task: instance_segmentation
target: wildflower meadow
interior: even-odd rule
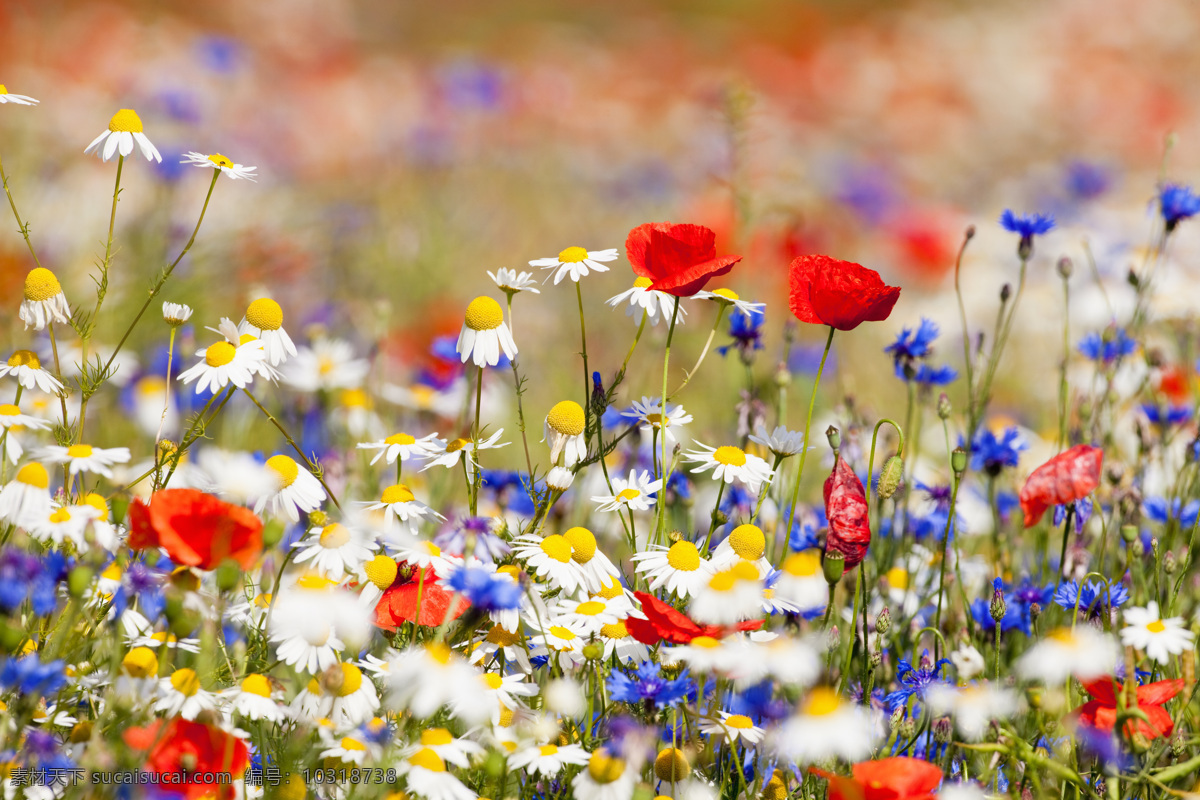
[[[1146,205],[1095,214],[1021,194],[997,214],[970,218],[943,246],[922,249],[942,283],[934,303],[930,280],[806,232],[772,247],[684,217],[606,220],[582,242],[546,222],[534,250],[487,249],[431,269],[390,267],[366,280],[357,241],[325,268],[357,306],[298,266],[295,276],[223,269],[226,238],[274,179],[236,151],[167,150],[152,113],[117,106],[78,135],[69,169],[87,169],[92,195],[26,204],[41,173],[23,164],[14,120],[68,101],[0,85],[0,247],[22,278],[0,300],[7,338],[0,368],[0,780],[5,798],[577,800],[966,800],[988,797],[1118,800],[1198,796],[1200,727],[1195,641],[1200,625],[1200,470],[1193,244],[1200,200],[1171,154],[1200,144],[1167,138],[1158,175],[1138,187]],[[174,170],[171,206],[189,215],[160,236],[122,224],[131,206],[146,214],[162,169]],[[1126,269],[1110,269],[1109,230],[1145,227]],[[383,284],[417,298],[401,324],[370,304]],[[1080,204],[1103,191],[1104,171],[1073,163],[1070,174]],[[722,108],[735,155],[748,99],[732,90]],[[731,215],[746,221],[745,183],[729,182]],[[96,252],[81,261],[73,243],[90,224]],[[450,305],[452,328],[418,328]]]

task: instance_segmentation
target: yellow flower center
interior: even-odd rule
[[[709,581],[709,588],[718,592],[727,592],[733,589],[738,577],[730,570],[726,570],[717,573],[712,576]]]
[[[744,715],[735,714],[728,717],[724,720],[724,724],[728,727],[738,729],[748,729],[753,727],[753,723],[751,719]]]
[[[499,720],[498,725],[501,727],[509,727],[513,724],[515,717],[515,711],[501,703],[500,708]],[[515,748],[515,743],[503,742],[511,753]]]
[[[119,565],[114,561],[107,566],[101,574],[101,578],[108,580],[119,580],[123,573]]]
[[[408,758],[409,764],[434,772],[445,772],[446,768],[444,762],[436,752],[426,746]]]
[[[260,696],[268,699],[271,691],[269,682],[267,678],[260,674],[252,674],[243,679],[240,690],[244,693]]]
[[[600,632],[603,636],[610,639],[622,639],[628,637],[629,633],[625,621],[622,620],[617,622],[603,625]]]
[[[589,600],[579,604],[576,609],[576,613],[588,616],[594,616],[604,612],[607,608],[606,604],[593,600]]]
[[[1058,628],[1048,633],[1048,637],[1063,645],[1074,648],[1078,643],[1072,631],[1068,628]]]
[[[550,626],[548,632],[549,634],[561,640],[569,642],[573,641],[578,638],[574,632],[564,626]]]
[[[194,670],[187,668],[180,668],[173,673],[170,679],[171,685],[180,693],[189,697],[194,696],[200,689],[200,682]]]
[[[122,132],[139,133],[143,132],[143,125],[141,120],[137,113],[131,109],[121,109],[112,117],[108,126],[110,131],[115,132]]]
[[[245,314],[246,319],[249,324],[261,330],[277,330],[282,327],[283,319],[282,307],[275,301],[269,298],[259,298],[249,305]],[[221,166],[232,166],[229,162]],[[219,156],[211,156],[211,161]]]
[[[626,488],[619,493],[616,497],[618,500],[631,501],[642,495],[639,490],[631,488]]]
[[[735,301],[740,299],[739,295],[732,290],[725,288],[720,288],[712,291],[712,294],[730,301]]]
[[[100,513],[102,519],[107,520],[109,515],[109,508],[104,498],[99,494],[92,492],[84,496],[81,504],[90,506],[95,509]]]
[[[572,558],[572,548],[570,542],[563,536],[554,534],[545,537],[540,544],[541,550],[553,559],[562,563],[567,563]]]
[[[583,433],[585,425],[585,415],[583,409],[577,402],[566,400],[555,404],[547,415],[546,422],[552,429],[562,434],[570,436],[577,436]]]
[[[812,690],[805,704],[804,713],[814,716],[822,716],[830,714],[838,710],[841,705],[840,699],[835,691],[826,687],[817,687]]]
[[[11,404],[0,405],[0,416],[17,416],[20,412],[18,406]]]
[[[38,463],[30,463],[21,468],[16,475],[16,481],[41,489],[47,489],[49,482],[49,475],[45,467]]]
[[[490,690],[494,691],[499,689],[502,685],[503,681],[501,676],[496,673],[486,673],[482,676],[484,682]]]
[[[699,569],[701,561],[698,550],[694,543],[686,541],[678,541],[671,545],[667,553],[667,563],[675,570],[691,572]]]
[[[501,647],[507,647],[517,644],[520,640],[520,635],[509,632],[499,625],[494,625],[489,631],[486,637],[486,641]]]
[[[625,764],[623,760],[609,756],[600,749],[592,753],[587,769],[589,775],[596,783],[603,784],[613,783],[621,777],[625,769]]]
[[[422,731],[420,738],[420,743],[425,746],[442,746],[450,744],[453,738],[451,734],[447,729],[441,728],[432,728]]]
[[[297,582],[297,587],[312,590],[325,590],[336,584],[337,582],[314,573],[310,573],[301,577]]]
[[[218,153],[207,156],[209,161],[219,167],[232,168],[234,163],[227,157]],[[259,328],[263,326],[255,326]]]
[[[606,576],[599,594],[602,598],[611,599],[621,596],[624,590],[618,579],[611,576]]]
[[[369,408],[373,406],[369,395],[363,389],[347,389],[340,392],[340,402],[343,407],[352,408]]]
[[[0,94],[8,94],[8,92],[5,85],[1,84],[0,85]]]
[[[11,367],[19,367],[23,366],[37,369],[41,369],[40,360],[34,352],[27,350],[16,350],[8,360],[7,364]]]
[[[730,546],[736,554],[743,558],[751,561],[756,560],[763,555],[765,548],[765,536],[760,528],[751,524],[743,524],[733,530],[728,539]]]
[[[718,463],[730,466],[743,466],[746,462],[746,457],[744,452],[739,448],[732,446],[721,446],[714,451],[713,458]]]
[[[557,754],[558,750],[558,746],[553,744],[547,744],[539,747],[539,754],[542,756],[548,756]]]
[[[646,289],[652,285],[653,281],[646,277],[638,276],[633,283],[633,288]]]
[[[122,669],[124,673],[134,678],[145,678],[157,674],[158,668],[158,660],[153,650],[144,646],[140,646],[133,649],[122,658]]]
[[[357,740],[349,737],[346,737],[341,740],[341,748],[345,751],[366,751],[366,746]]]
[[[75,444],[77,445],[72,445],[67,448],[67,455],[71,458],[87,458],[91,456],[93,452],[92,446],[84,444]]]
[[[233,345],[226,341],[222,341],[213,344],[206,349],[205,354],[205,360],[208,366],[213,367],[220,367],[228,364],[233,360],[236,351]]]
[[[510,564],[506,565],[503,565],[497,568],[497,573],[508,575],[515,582],[519,582],[522,574],[520,567],[514,564]]]
[[[415,443],[416,438],[406,433],[397,433],[387,437],[384,441],[386,445],[411,445]]]
[[[432,556],[440,556],[441,552],[440,547],[431,542],[421,542],[416,546],[420,549],[424,550],[425,554]]]
[[[387,505],[411,502],[414,500],[414,496],[407,486],[402,484],[397,484],[387,487],[383,492],[380,501]]]
[[[901,567],[893,567],[887,571],[886,578],[890,586],[901,591],[907,589],[909,582],[909,576],[908,571]]]
[[[715,649],[720,646],[720,642],[716,638],[708,636],[698,636],[691,640],[690,645],[693,646],[705,649]]]
[[[357,666],[343,661],[341,665],[343,679],[342,684],[334,693],[339,697],[345,697],[358,691],[362,684],[363,678],[361,670]]]
[[[476,298],[469,304],[465,314],[465,324],[470,328],[477,331],[484,330],[492,330],[499,327],[503,322],[503,312],[499,303],[489,296],[481,296]]]
[[[747,581],[757,581],[759,578],[758,568],[753,563],[745,559],[741,559],[729,569],[736,579]]]
[[[595,537],[590,530],[582,527],[572,527],[562,535],[570,544],[572,548],[572,557],[577,563],[586,564],[595,556],[597,545]]]
[[[299,468],[297,462],[289,456],[281,454],[270,457],[266,462],[266,466],[276,473],[278,477],[281,490],[291,486],[297,478],[299,473]]]
[[[790,554],[785,560],[782,566],[784,572],[795,577],[810,577],[821,573],[821,565],[819,552],[815,550],[808,550],[803,552]]]
[[[449,646],[440,642],[435,642],[426,645],[426,651],[428,656],[438,663],[444,666],[449,664],[451,653]]]
[[[380,590],[384,590],[391,586],[395,579],[398,572],[398,565],[394,560],[383,554],[378,554],[364,565],[364,571],[372,584]]]
[[[327,549],[337,549],[349,542],[351,537],[348,529],[338,523],[331,523],[324,528],[319,537],[319,542],[321,546]]]
[[[446,448],[447,453],[457,452],[471,443],[471,439],[461,438],[457,438],[447,443]]]
[[[46,301],[62,292],[62,288],[54,273],[48,269],[39,267],[29,272],[25,280],[24,289],[25,300],[36,302]]]
[[[1166,630],[1165,624],[1160,620],[1155,620],[1146,625],[1147,630],[1153,633],[1161,633]]]
[[[56,510],[50,514],[49,521],[53,523],[61,523],[70,521],[71,515],[69,511],[64,507]]]
[[[663,426],[663,415],[660,413],[650,413],[645,416],[646,421],[653,427],[661,429]],[[668,417],[666,424],[667,428],[671,425]]]
[[[562,263],[576,263],[584,261],[588,256],[588,251],[584,248],[576,246],[572,246],[561,251],[558,255],[558,260]]]

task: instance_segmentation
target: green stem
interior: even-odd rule
[[[472,446],[473,450],[472,457],[475,465],[474,476],[469,476],[470,514],[474,516],[477,510],[478,490],[481,472],[478,460],[478,448],[480,432],[481,399],[482,391],[483,368],[478,366],[476,386],[475,414],[472,438]],[[464,469],[467,467],[464,453]]]
[[[814,408],[818,390],[823,371],[836,329],[830,326],[827,338],[814,382],[806,419],[801,454],[792,494],[791,507],[787,526],[784,531],[786,536],[790,536],[795,517],[801,481],[809,447],[809,436]]]
[[[170,391],[172,383],[173,346],[175,340],[177,329],[173,324],[170,329],[168,351],[168,362],[166,372],[165,393],[164,408],[160,419],[160,423],[155,440],[156,446],[161,440],[166,418],[170,407]]]
[[[341,511],[340,505],[335,495],[326,483],[320,470],[311,461],[284,427],[254,396],[248,388],[242,386],[242,390],[284,437],[288,443],[300,457],[307,468],[320,482],[331,502]]]
[[[586,331],[581,288],[579,281],[575,281],[581,334],[581,352],[583,368],[583,396],[582,403],[585,414],[585,431],[590,428],[591,408],[590,410],[591,378],[588,361],[586,342]]]
[[[660,470],[659,477],[663,483],[660,489],[664,501],[658,503],[658,510],[656,516],[655,529],[651,538],[657,539],[661,531],[665,517],[665,498],[668,479],[665,455],[666,451],[667,403],[667,388],[670,351],[678,314],[680,299],[676,296],[664,351],[664,362],[662,378],[662,433]]]
[[[692,370],[685,372],[685,377],[681,384],[670,394],[670,397],[675,397],[687,386],[691,379],[696,373],[705,359],[711,347],[712,342],[725,312],[725,307],[723,303],[719,309],[718,315],[703,347],[697,361]],[[664,400],[664,407],[666,402],[666,397]],[[676,301],[678,304],[678,297]]]

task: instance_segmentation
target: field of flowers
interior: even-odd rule
[[[327,22],[268,2],[254,13],[281,22],[280,39],[209,35],[186,13],[151,23],[118,8],[84,6],[54,22],[37,9],[0,8],[13,82],[0,86],[0,314],[8,339],[0,366],[0,781],[5,797],[645,800],[1200,797],[1200,722],[1194,645],[1200,626],[1200,448],[1194,284],[1200,201],[1186,177],[1200,160],[1200,146],[1170,132],[1200,119],[1200,95],[1168,67],[1190,64],[1188,13],[1159,1],[1177,31],[1097,13],[1090,33],[1025,66],[1038,77],[1057,59],[1109,77],[1109,93],[1070,92],[1009,109],[1030,113],[1068,97],[1087,120],[1110,120],[1090,145],[1049,168],[1022,114],[987,117],[994,97],[963,72],[923,70],[890,22],[954,58],[964,19],[950,14],[858,25],[811,9],[788,29],[727,38],[741,77],[699,78],[673,95],[668,84],[695,62],[681,35],[614,53],[597,44],[575,63],[496,56],[507,70],[345,50],[355,6],[336,4]],[[127,91],[146,105],[97,111],[98,83],[131,76],[126,54],[153,27],[162,86]],[[880,78],[839,53],[907,64],[910,91],[862,96]],[[1063,2],[1045,12],[1046,31],[1066,31],[1089,7]],[[1029,20],[1009,9],[986,41],[1012,45]],[[1026,182],[1011,181],[1004,135],[1024,140]],[[333,118],[284,135],[284,108]],[[322,69],[287,51],[293,35],[312,43]],[[603,82],[645,72],[644,96]],[[842,156],[798,155],[783,132]],[[964,118],[980,129],[978,150],[961,149]],[[97,57],[81,46],[83,29],[103,31]],[[629,28],[648,38],[662,19],[640,16]],[[788,106],[792,88],[829,117]],[[254,116],[269,88],[285,99]],[[785,36],[810,44],[783,58]],[[1121,102],[1142,118],[1113,122]],[[90,57],[108,70],[80,80]],[[438,15],[405,17],[418,32]],[[1121,60],[1152,43],[1146,63]],[[49,24],[59,41],[25,34]],[[356,96],[334,115],[338,91]]]

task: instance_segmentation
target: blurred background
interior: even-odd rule
[[[1151,243],[1160,181],[1195,181],[1200,161],[1199,5],[1186,0],[1054,0],[1050,2],[843,2],[674,0],[369,2],[365,0],[283,0],[119,3],[11,0],[0,5],[0,79],[9,91],[39,98],[39,107],[0,106],[0,156],[44,262],[59,273],[73,303],[84,302],[107,229],[114,167],[82,153],[118,108],[136,108],[164,159],[160,166],[131,158],[123,178],[111,301],[120,312],[101,325],[101,336],[117,335],[155,270],[175,257],[195,222],[210,174],[178,163],[183,151],[217,152],[258,169],[258,183],[221,179],[196,245],[162,297],[195,305],[198,341],[220,316],[240,318],[247,302],[265,293],[282,302],[294,339],[319,324],[377,362],[377,379],[404,385],[422,365],[436,336],[457,333],[468,299],[496,291],[484,271],[519,267],[573,245],[622,248],[611,272],[585,279],[593,364],[607,376],[620,365],[636,324],[601,302],[632,283],[622,244],[629,229],[646,221],[698,222],[718,232],[718,249],[746,259],[719,283],[768,305],[760,376],[768,382],[780,353],[788,263],[796,254],[821,252],[867,264],[904,290],[892,318],[838,339],[838,387],[881,407],[903,389],[881,347],[925,315],[942,324],[939,356],[961,369],[961,330],[953,293],[953,264],[966,225],[979,229],[962,267],[971,327],[990,330],[1001,286],[1017,276],[1016,237],[995,222],[1003,209],[1054,214],[1060,227],[1038,241],[1013,349],[1006,355],[998,400],[1034,426],[1053,421],[1062,336],[1062,285],[1052,267],[1061,255],[1076,259],[1071,321],[1077,333],[1103,328],[1128,305],[1124,276]],[[567,284],[517,298],[516,328],[536,410],[578,384],[576,298]],[[1189,318],[1200,230],[1186,225],[1177,232],[1158,293],[1160,312]],[[0,283],[12,342],[28,341],[15,314],[29,257],[11,219],[0,225]],[[714,356],[699,395],[732,407],[743,366]],[[639,351],[622,402],[657,393],[658,344]],[[696,307],[686,325],[696,339],[681,348],[681,367],[693,361],[716,309]],[[156,323],[139,328],[142,343],[166,338]],[[801,345],[822,343],[823,331],[800,330]],[[1043,418],[1027,396],[1047,398]]]

